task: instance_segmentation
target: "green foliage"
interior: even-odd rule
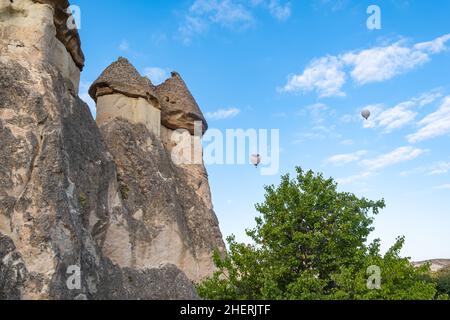
[[[88,204],[87,197],[85,193],[84,192],[80,192],[79,195],[78,199],[80,204],[83,209],[87,209],[86,208]]]
[[[253,300],[258,299],[282,299],[286,300],[311,299],[432,299],[437,297],[436,285],[425,278],[429,267],[416,268],[406,259],[399,257],[405,239],[399,238],[397,242],[383,257],[380,253],[380,240],[367,245],[367,238],[373,230],[373,216],[386,206],[384,201],[373,201],[357,197],[352,193],[338,192],[334,179],[326,179],[320,174],[316,174],[311,171],[305,173],[301,168],[297,168],[297,177],[291,180],[289,175],[283,176],[280,185],[266,187],[265,202],[256,206],[261,215],[256,219],[256,227],[246,233],[253,239],[254,245],[238,243],[233,236],[228,238],[229,251],[226,257],[215,256],[215,262],[218,269],[214,276],[197,286],[200,296],[209,299]],[[381,290],[368,289],[368,266],[378,266],[382,272]]]
[[[450,266],[446,268],[442,269],[434,274],[433,274],[432,278],[437,284],[437,288],[440,293],[450,295]]]

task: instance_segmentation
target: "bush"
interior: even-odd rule
[[[444,294],[450,295],[450,266],[446,268],[442,269],[434,274],[433,278],[437,285],[437,289],[439,293]]]

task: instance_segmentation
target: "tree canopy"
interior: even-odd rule
[[[400,253],[405,240],[400,236],[396,243],[383,255],[380,251],[380,239],[368,244],[368,237],[373,230],[374,217],[386,206],[384,200],[374,201],[358,197],[352,193],[338,192],[337,183],[332,179],[325,179],[323,175],[297,168],[295,178],[291,179],[289,175],[282,176],[280,186],[266,186],[265,202],[255,206],[260,214],[256,219],[256,227],[245,232],[253,240],[253,244],[238,243],[233,235],[228,238],[229,250],[225,257],[215,256],[217,271],[212,278],[206,280],[198,286],[199,295],[207,299],[256,300],[277,299],[281,300],[340,299],[427,299],[446,298],[446,295],[439,295],[435,283],[425,276],[430,269],[427,265],[417,268],[413,266],[409,259],[400,257]]]

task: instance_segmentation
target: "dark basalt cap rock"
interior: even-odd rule
[[[157,107],[161,108],[158,98],[154,90],[154,87],[151,82],[147,77],[142,77],[136,69],[127,59],[120,57],[118,60],[107,67],[97,80],[92,84],[89,90],[90,95],[96,102],[98,97],[105,95],[116,93],[120,93],[127,96],[135,98],[141,97],[154,102]]]
[[[203,134],[207,131],[208,125],[197,103],[181,77],[178,73],[172,71],[172,76],[163,83],[156,87],[156,92],[160,100],[162,111],[162,124],[166,127],[173,130],[182,129],[186,129],[192,134],[194,134],[194,122],[199,121],[203,122]]]
[[[61,41],[64,45],[69,53],[71,54],[72,58],[79,69],[82,71],[84,67],[85,62],[85,58],[81,48],[81,43],[78,31],[76,28],[72,29],[69,29],[67,24],[68,20],[71,15],[67,9],[70,5],[69,0],[33,0],[34,2],[43,4],[47,4],[51,5],[54,9],[54,22],[56,29],[56,35],[57,39]]]

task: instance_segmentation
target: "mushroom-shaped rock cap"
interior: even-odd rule
[[[97,80],[92,84],[89,90],[90,95],[96,102],[98,97],[105,95],[116,93],[120,93],[126,96],[137,98],[141,97],[150,101],[153,101],[156,107],[160,109],[160,104],[151,82],[147,77],[142,77],[136,69],[127,59],[120,57],[118,60],[107,67]]]
[[[52,6],[54,10],[54,22],[56,29],[56,35],[57,39],[61,41],[64,45],[69,53],[71,54],[72,58],[79,69],[83,71],[85,60],[84,54],[81,49],[81,43],[79,35],[77,28],[69,28],[70,25],[69,20],[71,13],[68,9],[70,5],[69,0],[33,0],[34,2],[43,4],[47,4]]]
[[[198,105],[180,75],[176,72],[172,72],[172,76],[163,83],[155,88],[160,101],[162,109],[161,115],[162,119],[162,124],[166,127],[173,130],[182,129],[186,129],[193,135],[195,131],[195,121],[201,121],[203,125],[203,134],[207,131],[208,125]]]

